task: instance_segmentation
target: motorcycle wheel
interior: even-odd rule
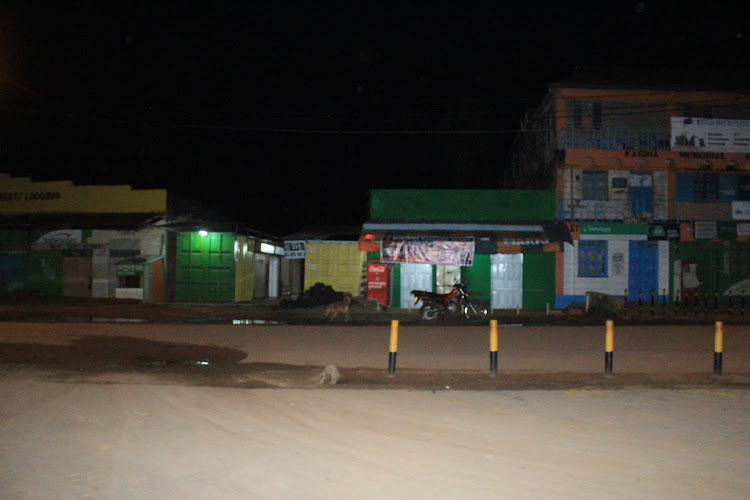
[[[440,315],[440,311],[439,307],[434,304],[427,303],[423,305],[420,309],[420,315],[423,320],[428,321],[435,321],[439,319]]]
[[[486,318],[488,312],[487,308],[483,305],[470,302],[464,307],[464,315],[468,320],[473,321],[480,321]]]

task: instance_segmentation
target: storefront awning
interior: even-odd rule
[[[474,252],[482,254],[509,253],[550,252],[559,251],[563,242],[572,243],[572,238],[565,222],[546,222],[537,224],[483,223],[427,222],[405,222],[369,221],[364,224],[359,240],[359,249],[365,251],[380,251],[382,239],[403,238],[417,239],[424,238],[438,239],[442,237],[449,238],[474,238]]]

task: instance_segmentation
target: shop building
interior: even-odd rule
[[[135,299],[151,302],[237,302],[278,296],[280,264],[283,248],[275,239],[254,232],[238,230],[236,225],[212,217],[198,221],[193,217],[180,215],[178,204],[168,200],[166,190],[154,189],[138,190],[126,185],[110,186],[80,186],[68,181],[37,182],[27,178],[0,173],[0,292],[26,292],[57,296]]]
[[[726,81],[702,84],[696,78],[679,80],[659,78],[647,83],[627,83],[627,76],[619,74],[585,76],[552,85],[536,111],[528,115],[514,144],[512,165],[505,182],[518,188],[538,187],[554,189],[557,220],[568,223],[574,243],[557,256],[555,303],[557,308],[582,299],[587,291],[626,296],[630,302],[653,297],[659,301],[719,295],[726,299],[728,294],[742,292],[742,282],[750,277],[748,246],[750,235],[750,102],[746,91],[729,87]]]
[[[550,190],[370,190],[370,219],[364,223],[359,240],[359,248],[367,253],[367,296],[391,307],[408,309],[416,307],[410,291],[416,289],[447,293],[457,282],[469,280],[471,291],[480,293],[493,309],[542,309],[553,306],[555,285],[555,262],[565,243],[572,242],[567,226],[555,221],[554,191]]]

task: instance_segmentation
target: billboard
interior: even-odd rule
[[[681,117],[671,117],[671,149],[675,151],[710,152],[750,153],[750,120],[730,119],[716,119]]]
[[[474,238],[420,237],[384,237],[381,242],[381,262],[388,263],[415,263],[438,264],[469,266],[473,265],[474,247]]]

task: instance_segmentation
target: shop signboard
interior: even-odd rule
[[[291,240],[284,242],[284,259],[305,259],[305,240]]]
[[[669,240],[678,241],[680,238],[680,223],[659,223],[657,224],[648,224],[648,240]]]
[[[648,234],[648,228],[647,224],[641,223],[606,223],[584,222],[580,224],[580,239],[589,239],[646,239]]]
[[[694,224],[695,228],[694,233],[696,239],[713,239],[717,238],[718,234],[717,225],[715,221],[704,221],[702,222],[695,222]]]
[[[732,201],[732,220],[750,220],[750,201]]]

